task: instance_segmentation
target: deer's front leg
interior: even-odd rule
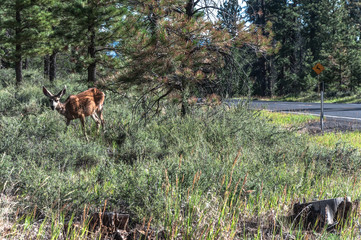
[[[85,117],[83,114],[80,118],[80,120],[81,122],[84,135],[87,141],[89,141],[89,140],[86,134],[85,123]]]
[[[104,130],[104,125],[105,125],[103,116],[102,111],[103,110],[100,110],[96,111],[96,113],[100,120],[101,122],[103,132]]]
[[[94,112],[91,116],[94,121],[95,121],[97,130],[97,133],[99,133],[99,126],[101,122],[96,113]]]
[[[65,131],[63,132],[67,132],[68,126],[70,125],[70,121],[72,120],[66,119],[66,124]]]

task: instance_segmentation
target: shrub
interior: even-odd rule
[[[238,221],[241,205],[245,215],[259,214],[275,207],[279,201],[292,201],[291,196],[310,195],[324,185],[318,183],[319,179],[328,178],[339,172],[355,174],[360,167],[359,154],[352,149],[340,147],[333,150],[309,144],[306,138],[275,125],[259,117],[259,113],[242,106],[227,108],[221,105],[210,108],[199,105],[194,106],[191,113],[185,117],[179,117],[177,106],[170,102],[166,104],[163,112],[144,122],[139,116],[133,114],[133,98],[127,99],[113,92],[106,92],[104,111],[106,131],[98,135],[92,120],[88,118],[86,125],[92,141],[86,142],[82,134],[79,121],[74,121],[65,133],[65,119],[55,111],[51,111],[41,91],[41,86],[47,83],[36,72],[18,88],[10,84],[0,90],[0,107],[6,111],[0,117],[0,190],[22,196],[18,199],[24,210],[37,208],[44,216],[50,216],[61,209],[68,208],[68,215],[80,216],[86,206],[94,210],[103,207],[106,200],[108,210],[131,212],[134,221],[140,222],[145,218],[153,217],[153,225],[165,227],[169,232],[173,231],[172,221],[210,222],[215,232],[209,236],[217,237],[216,232],[226,228],[228,223],[233,226]],[[67,84],[69,95],[84,91],[87,87],[80,82],[81,76],[73,75],[66,80],[61,78],[50,88],[55,92]],[[206,225],[194,229],[188,223],[178,223],[187,234],[197,236],[207,229]],[[218,217],[226,222],[218,225]],[[216,206],[213,211],[209,204]]]

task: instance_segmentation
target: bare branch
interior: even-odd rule
[[[215,9],[220,11],[224,11],[222,9],[217,6],[205,6],[200,8],[199,8],[194,11],[194,14],[202,10],[207,9]]]

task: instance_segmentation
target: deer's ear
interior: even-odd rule
[[[60,91],[57,95],[60,99],[66,92],[66,87],[64,87],[63,90]]]
[[[46,86],[43,86],[43,92],[45,96],[49,97],[53,97],[53,94],[44,87]]]

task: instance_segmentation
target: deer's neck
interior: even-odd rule
[[[61,115],[65,115],[66,111],[65,109],[65,105],[64,104],[59,102],[59,103],[56,108],[56,109]]]

